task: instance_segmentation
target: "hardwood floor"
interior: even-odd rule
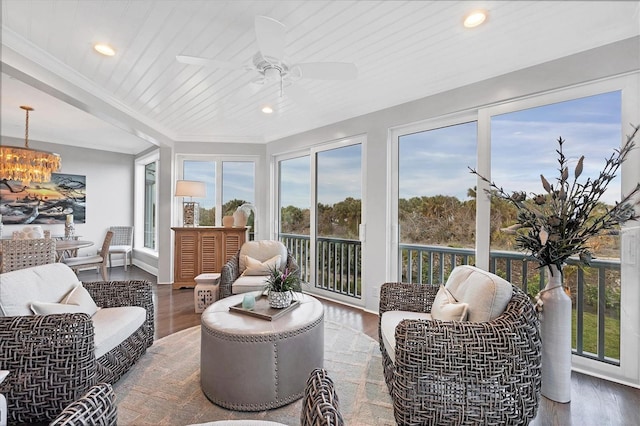
[[[579,373],[572,372],[572,402],[568,404],[556,403],[542,397],[537,417],[530,424],[537,426],[557,425],[592,426],[625,426],[640,425],[640,389],[618,384]],[[153,290],[155,311],[155,337],[158,339],[181,330],[200,324],[200,314],[195,314],[193,298],[193,289],[181,289],[173,290],[170,285],[155,285],[156,277],[136,267],[130,268],[126,273],[122,267],[110,268],[110,280],[137,279],[145,279],[154,283]],[[325,309],[325,320],[334,321],[360,331],[377,340],[378,317],[374,314],[368,313],[356,308],[321,299]],[[81,281],[95,281],[101,278],[95,271],[84,271],[79,274]]]

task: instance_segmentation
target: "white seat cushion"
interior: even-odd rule
[[[468,304],[468,315],[467,320],[473,322],[484,322],[494,320],[503,313],[512,297],[513,290],[512,286],[509,282],[494,274],[472,266],[466,265],[455,267],[450,275],[445,286],[457,301]]]
[[[395,362],[395,346],[396,342],[395,337],[395,330],[397,325],[403,320],[408,319],[427,320],[431,320],[432,318],[430,314],[426,313],[403,311],[387,311],[382,314],[380,329],[383,342],[385,349],[394,364]]]
[[[283,424],[275,422],[259,420],[223,420],[219,421],[215,421],[205,423],[193,424],[187,426],[287,426]]]
[[[232,287],[232,294],[237,294],[255,291],[263,291],[265,288],[267,276],[249,275],[247,276],[240,276],[237,280],[233,282]]]
[[[127,253],[132,250],[132,246],[128,245],[113,245],[109,247],[109,252],[112,253]]]
[[[146,309],[136,306],[121,307],[105,308],[98,310],[92,318],[94,327],[95,357],[99,358],[120,344],[141,326],[146,321]]]
[[[90,264],[103,263],[103,258],[97,254],[92,256],[73,257],[64,259],[63,262],[70,267],[81,266],[81,265]]]

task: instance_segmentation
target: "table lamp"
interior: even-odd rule
[[[198,203],[193,201],[193,197],[200,198],[204,198],[206,195],[206,190],[205,183],[200,181],[178,180],[176,183],[176,188],[175,197],[189,197],[189,201],[183,201],[183,225],[187,227],[199,226],[199,207]]]

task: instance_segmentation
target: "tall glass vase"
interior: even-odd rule
[[[542,395],[551,400],[562,403],[570,402],[571,398],[571,312],[572,304],[571,299],[564,290],[562,279],[562,273],[554,264],[547,268],[547,283],[539,297],[542,302],[542,310],[540,318],[542,345]]]

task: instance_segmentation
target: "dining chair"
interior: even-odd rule
[[[127,271],[128,257],[132,266],[133,241],[134,227],[132,226],[111,226],[109,230],[113,232],[113,238],[110,245],[108,254],[109,260],[108,266],[112,267],[112,254],[124,254],[124,270]]]
[[[77,273],[82,268],[86,268],[95,267],[100,269],[102,277],[104,281],[108,281],[107,263],[109,247],[113,236],[113,231],[107,231],[107,232],[100,251],[97,255],[65,258],[63,262]]]
[[[0,267],[0,273],[3,273],[34,266],[52,263],[56,262],[56,244],[55,240],[48,238],[33,238],[29,239],[14,240],[2,239],[0,248],[2,255],[2,259]]]

